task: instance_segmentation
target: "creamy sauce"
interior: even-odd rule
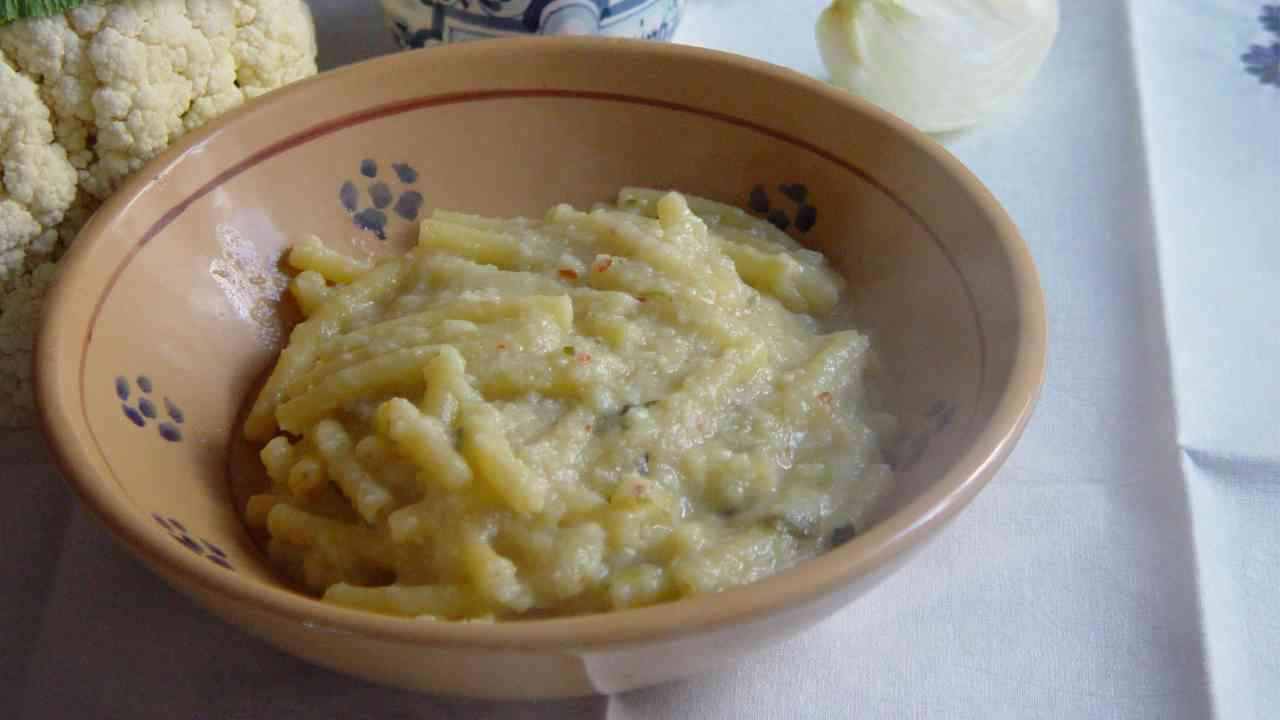
[[[272,559],[328,601],[380,612],[455,620],[486,620],[583,613],[646,605],[748,583],[777,572],[851,534],[892,481],[878,448],[894,419],[876,410],[864,379],[871,356],[868,338],[840,322],[843,283],[822,258],[772,226],[726,205],[647,190],[623,190],[618,203],[584,212],[560,205],[540,221],[493,219],[439,212],[424,222],[420,246],[403,258],[371,266],[310,246],[290,258],[303,273],[292,286],[309,319],[299,327],[249,417],[247,434],[269,442],[261,454],[273,486],[247,503],[249,524],[266,529]]]

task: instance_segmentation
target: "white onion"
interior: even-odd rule
[[[1034,78],[1052,46],[1059,24],[1058,0],[837,0],[821,14],[817,28],[817,42],[833,82],[897,115],[927,132],[942,132],[972,126],[1023,91]]]

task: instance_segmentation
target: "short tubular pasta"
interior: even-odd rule
[[[366,396],[403,385],[416,383],[421,375],[421,368],[426,359],[438,351],[437,347],[428,346],[402,349],[379,357],[374,357],[352,366],[337,371],[303,394],[284,403],[277,409],[276,416],[280,427],[288,432],[301,433],[322,418],[346,404]]]
[[[461,399],[469,396],[469,388],[465,376],[465,362],[456,348],[445,347],[424,366],[424,378],[426,389],[422,403],[424,412],[438,418],[448,427],[452,427],[457,414]]]
[[[247,439],[262,441],[268,439],[277,427],[275,412],[285,395],[285,388],[299,375],[307,371],[318,355],[323,341],[346,330],[351,321],[356,307],[385,300],[396,293],[404,279],[406,263],[394,261],[376,267],[356,280],[336,291],[302,323],[293,329],[289,340],[249,413],[244,430]]]
[[[373,524],[393,500],[389,490],[377,481],[372,474],[361,465],[355,456],[350,437],[338,421],[326,419],[317,423],[313,430],[314,441],[335,482],[367,523]]]
[[[450,428],[439,418],[424,414],[420,409],[404,398],[394,398],[387,401],[379,408],[376,422],[378,431],[392,441],[397,449],[420,469],[419,477],[426,477],[448,489],[457,489],[470,483],[472,479],[472,468],[454,447]]]
[[[301,459],[290,468],[287,481],[290,492],[296,497],[306,497],[323,485],[326,480],[325,466],[316,458],[307,456]]]
[[[754,288],[777,299],[788,309],[794,312],[818,314],[830,312],[839,297],[841,283],[828,273],[820,273],[804,266],[789,252],[765,252],[749,245],[723,240],[720,247],[733,260],[735,269],[745,282]]]
[[[775,250],[797,251],[801,248],[795,240],[771,224],[752,216],[741,208],[693,196],[685,196],[690,209],[718,232],[728,234],[735,230],[744,230],[749,235],[769,244],[766,249]],[[652,189],[628,187],[621,190],[618,197],[618,206],[623,209],[650,217],[656,218],[658,202],[671,193]]]
[[[269,477],[278,484],[283,483],[295,459],[295,449],[287,437],[277,436],[265,445],[259,454]]]
[[[371,268],[371,262],[357,259],[330,249],[323,245],[318,237],[310,236],[303,241],[293,246],[288,257],[289,264],[297,270],[315,272],[328,281],[342,284],[350,282]]]
[[[597,209],[588,216],[609,248],[625,256],[629,256],[646,264],[692,294],[710,298],[736,309],[746,300],[745,286],[727,257],[714,251],[706,235],[705,225],[683,207],[676,207],[665,221],[653,221],[623,212]]]
[[[530,238],[507,233],[494,229],[489,229],[432,218],[423,222],[419,242],[420,247],[446,252],[473,260],[479,263],[494,265],[505,268],[515,268],[535,258],[534,249],[529,247]]]
[[[419,331],[446,330],[449,323],[466,322],[474,324],[487,324],[529,315],[541,311],[554,319],[565,330],[571,329],[573,318],[572,300],[566,295],[538,295],[513,299],[477,298],[442,303],[420,313],[398,317],[355,330],[335,338],[324,346],[327,356],[339,352],[349,352],[365,348],[379,339],[394,335],[398,331]]]
[[[318,548],[342,555],[347,562],[359,561],[371,567],[386,568],[393,560],[393,555],[387,551],[387,545],[379,534],[367,528],[336,521],[301,509],[288,502],[274,504],[267,516],[267,526],[273,537],[295,546],[303,548]]]
[[[317,272],[309,270],[298,274],[290,283],[290,291],[302,311],[304,316],[309,317],[329,298],[330,290],[323,275]]]
[[[502,430],[502,419],[494,408],[482,400],[464,400],[459,410],[460,441],[463,455],[479,477],[487,483],[506,503],[512,510],[521,513],[535,513],[541,511],[546,501],[547,487],[546,479],[534,473],[516,456]]]
[[[243,433],[257,443],[269,481],[243,507],[246,523],[265,536],[270,561],[329,603],[385,614],[448,621],[489,621],[578,614],[644,606],[752,582],[825,549],[834,535],[859,530],[893,481],[878,449],[896,423],[863,392],[870,339],[837,321],[844,283],[819,255],[744,210],[710,200],[647,188],[623,188],[615,203],[582,210],[560,204],[538,219],[502,219],[436,209],[422,224],[418,245],[400,259],[350,258],[309,237],[290,250],[291,294],[304,314],[247,416]]]

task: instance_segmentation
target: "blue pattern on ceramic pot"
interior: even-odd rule
[[[403,48],[412,49],[448,42],[527,35],[599,35],[660,40],[670,40],[678,25],[685,0],[383,0],[385,16],[397,43]]]

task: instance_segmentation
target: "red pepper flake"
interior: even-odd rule
[[[832,394],[829,392],[822,392],[817,395],[817,400],[824,405],[829,407],[832,403]]]
[[[594,268],[595,272],[605,272],[612,266],[613,262],[612,257],[606,256],[597,262]]]
[[[496,345],[497,350],[502,351],[502,350],[506,350],[508,347],[506,343],[500,342]]]
[[[588,424],[584,426],[584,430],[589,433],[593,431],[593,426],[592,424]]]
[[[563,268],[559,270],[559,276],[567,280],[576,280],[579,278],[579,274],[574,270],[570,268]]]
[[[576,358],[579,363],[585,365],[591,362],[592,356],[588,353],[585,352],[578,354]]]
[[[647,298],[643,296],[639,296],[636,298],[639,303],[643,303],[647,302]]]

